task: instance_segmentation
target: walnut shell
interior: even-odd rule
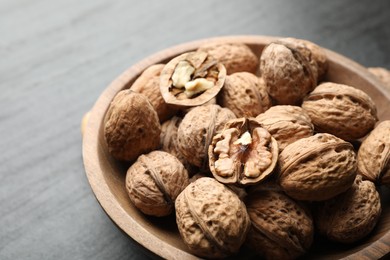
[[[378,67],[372,67],[367,69],[373,74],[379,78],[379,79],[384,85],[388,90],[389,92],[390,90],[390,71],[384,68]]]
[[[240,118],[228,121],[225,125],[224,130],[220,133],[214,136],[208,151],[209,159],[209,167],[214,177],[220,182],[226,184],[231,184],[252,185],[263,181],[272,173],[276,165],[278,158],[278,146],[276,141],[266,129],[262,128],[260,124],[253,118]]]
[[[313,69],[313,66],[310,62],[310,58],[305,54],[310,52],[303,53],[293,45],[283,42],[275,42],[266,46],[263,51],[260,58],[260,73],[264,80],[269,94],[273,99],[276,104],[289,105],[296,105],[300,103],[305,95],[315,88],[317,84],[317,71]]]
[[[159,121],[158,115],[151,104],[145,96],[130,90],[122,90],[115,96],[110,105],[105,117],[104,134],[109,153],[115,158],[119,160],[123,160],[132,161],[136,160],[139,155],[149,152],[158,148],[160,140],[161,127]]]
[[[258,191],[248,195],[246,202],[247,210],[251,220],[252,225],[247,237],[245,244],[259,254],[267,259],[294,259],[302,255],[308,250],[312,243],[314,230],[313,223],[311,216],[307,209],[282,193],[273,191]]]
[[[358,152],[357,159],[358,173],[362,175],[367,179],[377,184],[390,185],[390,120],[382,122],[376,126],[362,143],[360,147]]]
[[[229,109],[234,112],[237,117],[254,117],[270,108],[272,104],[264,83],[262,79],[253,74],[246,72],[239,72],[227,76],[225,82],[224,86],[217,96],[218,100],[218,104]]]
[[[228,120],[236,118],[233,112],[226,108],[222,108],[218,105],[212,105],[196,107],[186,114],[179,126],[178,133],[178,149],[185,159],[194,166],[200,167],[204,167],[208,165],[207,161],[208,157],[207,155],[208,149],[214,135],[223,128],[224,125]]]
[[[274,106],[269,109],[256,117],[256,120],[259,121],[262,126],[269,131],[271,135],[275,138],[278,143],[279,149],[280,153],[287,145],[292,143],[300,139],[307,137],[312,136],[314,131],[314,127],[308,114],[300,107],[296,106],[282,105],[277,105],[279,106]]]
[[[180,55],[174,58],[166,64],[161,73],[160,80],[160,91],[165,102],[180,107],[190,107],[202,105],[215,97],[223,86],[226,75],[226,70],[222,63],[219,62],[205,52],[189,52]]]
[[[277,41],[279,42],[289,44],[302,53],[304,53],[304,56],[307,57],[314,73],[317,75],[317,80],[320,80],[325,74],[327,70],[328,66],[327,57],[325,51],[319,46],[312,42],[306,40],[287,37],[289,38],[283,38]]]
[[[176,220],[180,234],[186,244],[194,254],[202,257],[211,258],[219,258],[228,256],[237,252],[244,241],[250,226],[250,220],[244,204],[235,193],[212,178],[203,177],[188,185],[177,198],[175,203],[176,215]]]
[[[350,141],[358,139],[364,136],[373,129],[375,124],[378,120],[376,107],[374,102],[365,92],[350,86],[328,82],[321,84],[305,98],[302,107],[309,115],[317,131],[330,133],[345,140]]]
[[[189,183],[189,179],[188,174],[182,163],[174,156],[168,153],[161,151],[153,151],[151,153],[138,157],[137,161],[128,169],[126,177],[126,187],[128,195],[135,206],[145,214],[159,217],[171,214],[174,208],[174,204],[175,200],[180,193]]]
[[[319,205],[315,220],[319,232],[326,236],[331,240],[343,243],[353,243],[365,237],[373,230],[379,219],[381,212],[381,204],[379,195],[373,183],[369,181],[362,181],[361,176],[358,175],[352,187],[344,193]]]
[[[279,155],[279,182],[283,190],[291,197],[298,200],[320,201],[329,199],[345,191],[351,187],[356,175],[356,156],[352,145],[330,134],[317,134],[313,136],[301,139],[287,146]]]
[[[165,65],[163,64],[156,64],[147,68],[136,80],[132,85],[130,89],[134,91],[145,95],[149,100],[153,106],[156,111],[161,122],[165,121],[172,117],[177,112],[177,108],[171,106],[165,102],[161,94],[160,89],[160,74]]]
[[[238,43],[210,43],[202,45],[198,49],[198,51],[207,52],[211,56],[222,63],[225,67],[228,75],[238,72],[242,72],[244,71],[256,74],[258,70],[259,64],[259,60],[258,58],[247,45]]]

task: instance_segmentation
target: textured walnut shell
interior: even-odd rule
[[[161,123],[172,117],[177,112],[177,108],[176,108],[165,103],[160,91],[160,74],[165,65],[163,64],[156,64],[147,68],[137,79],[132,85],[130,89],[134,91],[142,94],[146,96],[149,100],[153,106],[156,111]]]
[[[222,132],[214,136],[208,151],[209,159],[209,167],[214,177],[220,182],[226,184],[233,184],[250,185],[258,183],[266,179],[273,171],[276,165],[278,158],[278,146],[276,141],[266,129],[262,128],[260,124],[253,118],[239,118],[227,122]],[[244,135],[242,134],[251,135],[249,142],[240,142]]]
[[[345,140],[350,141],[358,139],[364,136],[373,129],[375,124],[378,120],[376,107],[373,101],[367,94],[360,90],[346,85],[327,82],[320,85],[305,98],[302,107],[309,115],[317,131],[330,133]]]
[[[293,38],[289,37],[290,38],[283,38],[277,41],[279,42],[288,44],[294,47],[294,49],[297,49],[307,57],[311,66],[313,71],[317,77],[318,80],[322,78],[325,74],[327,70],[328,66],[327,57],[325,51],[319,46],[312,42],[306,40]]]
[[[381,204],[379,195],[373,183],[369,181],[362,181],[359,175],[358,175],[353,185],[348,191],[330,200],[326,201],[318,207],[318,211],[316,212],[315,221],[317,227],[320,232],[331,240],[343,243],[352,243],[361,239],[368,235],[373,230],[379,219],[381,212]]]
[[[314,230],[313,223],[311,216],[307,209],[282,193],[273,191],[262,191],[249,194],[246,201],[247,210],[251,220],[252,225],[247,237],[245,244],[259,254],[267,259],[294,259],[302,255],[308,250],[312,243]]]
[[[378,67],[372,67],[367,69],[373,74],[379,78],[379,79],[390,92],[390,71],[384,68]]]
[[[310,62],[310,58],[293,45],[283,42],[278,42],[276,43],[272,43],[266,46],[263,51],[260,58],[260,73],[267,87],[268,92],[276,104],[289,105],[295,105],[300,103],[305,95],[315,88],[317,84],[317,71],[313,69],[313,66]]]
[[[201,167],[207,166],[207,157],[208,148],[214,135],[223,128],[224,125],[228,120],[236,118],[233,112],[226,108],[222,108],[218,105],[208,105],[206,106],[202,106],[196,107],[186,114],[179,126],[178,133],[178,141],[177,145],[178,149],[185,159],[194,166]]]
[[[123,90],[116,95],[112,101],[106,114],[105,119],[104,134],[109,153],[115,158],[120,160],[135,161],[139,155],[149,152],[158,148],[160,140],[161,126],[156,112],[151,104],[144,95],[128,90]]]
[[[225,66],[228,75],[233,73],[246,71],[254,74],[258,71],[259,63],[258,58],[247,45],[243,44],[235,43],[208,43],[210,44],[205,44],[199,47],[197,51],[207,52],[211,56],[221,62]]]
[[[176,215],[176,220],[180,234],[186,244],[194,254],[202,257],[211,258],[219,258],[228,256],[236,253],[244,242],[245,238],[250,226],[250,220],[244,204],[237,195],[222,184],[211,178],[204,177],[199,179],[187,186],[177,198],[175,203]]]
[[[182,107],[190,107],[202,105],[215,97],[223,86],[226,76],[226,70],[222,63],[219,62],[204,52],[189,52],[180,55],[174,58],[166,64],[161,73],[160,80],[160,91],[166,103]],[[192,97],[187,97],[181,92],[176,89],[173,85],[172,77],[178,65],[182,61],[188,62],[191,66],[195,68],[195,72],[191,75],[191,79],[200,78],[210,79],[214,81],[213,87],[208,89],[203,92]],[[199,73],[199,76],[194,75]]]
[[[356,156],[352,145],[330,134],[317,134],[313,136],[301,139],[287,146],[279,155],[279,182],[282,188],[288,195],[297,200],[320,201],[329,199],[345,191],[350,188],[355,178],[357,166],[356,163]]]
[[[377,184],[381,184],[390,185],[390,121],[388,120],[382,122],[376,126],[362,143],[359,149],[357,157],[358,173],[364,176],[364,178],[369,180]]]
[[[271,135],[275,138],[278,143],[280,153],[287,145],[292,143],[302,138],[312,136],[314,131],[314,127],[308,114],[300,107],[296,106],[282,105],[277,105],[279,106],[274,106],[269,109],[256,117],[256,120],[259,121],[262,126],[269,131]]]
[[[262,79],[251,73],[245,72],[239,72],[227,76],[225,82],[224,86],[218,95],[217,98],[220,105],[229,109],[234,112],[237,117],[254,117],[270,108],[272,104],[264,83]]]
[[[189,183],[189,179],[188,174],[182,163],[174,156],[168,153],[161,151],[154,151],[145,155],[141,155],[132,166],[128,169],[126,177],[126,186],[129,197],[135,206],[145,214],[155,216],[167,216],[173,212],[175,200],[180,193]]]

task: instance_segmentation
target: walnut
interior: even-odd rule
[[[376,106],[370,97],[362,91],[353,87],[341,84],[327,82],[320,85],[305,98],[302,107],[309,115],[317,131],[330,133],[345,140],[350,141],[358,139],[364,136],[373,129],[375,124],[378,120]]]
[[[254,117],[270,108],[272,104],[264,83],[262,79],[253,74],[246,72],[239,72],[227,76],[225,82],[224,86],[218,95],[218,102],[222,107],[226,107],[233,111],[237,117]]]
[[[258,58],[247,45],[238,43],[209,43],[203,45],[198,48],[198,51],[207,52],[211,56],[222,63],[226,68],[228,75],[233,73],[246,71],[252,73],[257,73],[259,65],[259,61]]]
[[[166,103],[182,107],[189,107],[201,105],[215,97],[223,86],[226,75],[226,70],[224,66],[205,52],[188,52],[174,58],[166,64],[161,73],[160,82],[160,91]]]
[[[262,128],[260,124],[253,118],[239,118],[226,123],[224,130],[220,133],[215,135],[209,148],[209,163],[210,169],[214,177],[220,182],[226,184],[233,184],[235,183],[245,185],[258,183],[262,181],[272,173],[276,165],[278,158],[278,148],[276,140],[270,134],[266,129]]]
[[[318,73],[316,68],[310,61],[310,55],[311,53],[308,48],[301,47],[305,49],[305,53],[301,50],[295,44],[291,44],[287,42],[278,41],[270,44],[265,47],[260,58],[260,73],[264,80],[269,94],[273,99],[276,104],[289,105],[296,105],[300,103],[305,95],[315,88],[317,84],[317,79]]]
[[[314,231],[313,222],[310,213],[303,205],[299,204],[282,193],[274,191],[258,191],[249,194],[245,202],[252,224],[245,243],[249,247],[259,254],[267,259],[294,259],[304,254],[312,244]]]
[[[328,67],[327,57],[325,51],[319,46],[312,42],[306,40],[293,38],[289,37],[290,38],[283,38],[278,40],[277,42],[288,44],[295,49],[297,49],[307,57],[311,66],[312,70],[317,76],[317,80],[322,79],[326,72]]]
[[[287,146],[279,155],[279,182],[283,190],[291,197],[298,200],[320,201],[329,199],[345,191],[351,187],[356,175],[356,156],[352,145],[330,134],[315,134],[317,135],[301,139]]]
[[[362,175],[367,179],[377,184],[381,184],[390,185],[390,120],[385,121],[377,125],[362,143],[359,149],[357,157],[358,172]]]
[[[148,154],[139,156],[137,160],[128,170],[126,176],[126,188],[129,196],[134,205],[145,214],[159,217],[171,214],[174,208],[174,204],[175,200],[179,194],[189,183],[189,179],[188,174],[182,163],[174,156],[162,151],[154,151]]]
[[[228,256],[237,252],[245,240],[248,231],[250,226],[250,220],[244,204],[235,193],[212,178],[203,177],[188,185],[177,198],[175,203],[176,215],[176,220],[180,234],[186,244],[194,254],[202,257],[211,258],[219,258]]]
[[[160,74],[162,70],[165,65],[163,64],[156,64],[147,68],[137,79],[132,85],[130,89],[134,91],[145,95],[149,100],[153,106],[156,111],[161,123],[172,117],[177,112],[177,108],[171,106],[165,102],[161,94],[160,89]]]
[[[390,90],[390,71],[384,68],[378,67],[372,67],[367,69],[378,78],[384,85],[387,89],[389,92]]]
[[[118,160],[135,161],[139,155],[149,152],[158,148],[160,140],[161,127],[160,125],[158,116],[152,105],[144,95],[128,90],[122,90],[115,96],[110,105],[105,117],[104,134],[109,153]]]
[[[206,106],[202,106],[196,107],[186,114],[179,126],[178,133],[178,141],[177,146],[179,151],[188,162],[195,166],[205,168],[207,165],[207,156],[208,148],[214,135],[223,128],[224,125],[228,120],[236,118],[233,112],[226,108],[222,108],[217,105],[208,105]]]
[[[331,240],[343,243],[353,243],[365,237],[373,230],[379,219],[381,212],[381,204],[379,195],[373,183],[369,181],[362,181],[361,177],[358,175],[353,185],[349,190],[330,200],[324,202],[319,205],[315,217],[315,222],[320,233],[321,233]]]
[[[282,105],[272,107],[265,112],[257,116],[255,120],[259,121],[262,126],[269,131],[271,135],[275,138],[278,143],[279,149],[280,153],[287,145],[296,141],[302,138],[312,136],[314,131],[314,127],[308,114],[300,107],[296,106]]]

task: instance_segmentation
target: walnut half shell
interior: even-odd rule
[[[277,142],[266,129],[262,128],[260,124],[253,118],[241,118],[229,121],[222,132],[214,136],[208,152],[210,169],[214,177],[223,184],[231,184],[235,183],[245,185],[259,183],[271,174],[276,165],[278,157],[278,147]]]
[[[219,62],[206,53],[197,51],[185,53],[174,58],[166,64],[161,73],[160,82],[160,91],[166,103],[182,107],[189,107],[201,105],[215,97],[221,89],[223,87],[226,75],[226,70],[222,63]]]

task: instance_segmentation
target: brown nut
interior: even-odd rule
[[[364,178],[369,180],[377,184],[390,185],[390,120],[382,122],[376,126],[362,143],[359,149],[357,157],[358,173],[364,176]]]
[[[209,159],[209,167],[214,177],[220,182],[226,184],[239,184],[246,185],[259,183],[267,178],[273,171],[276,165],[278,158],[278,146],[276,141],[266,129],[262,128],[260,124],[253,118],[240,118],[227,122],[223,131],[214,137],[208,151]]]
[[[315,134],[317,135],[301,139],[287,146],[279,155],[279,182],[283,190],[291,197],[298,200],[315,201],[320,201],[329,199],[345,191],[351,187],[356,175],[356,156],[352,145],[330,134]]]
[[[283,42],[276,42],[270,44],[264,48],[260,58],[260,73],[267,87],[268,92],[276,104],[289,105],[296,105],[300,103],[305,95],[315,88],[317,84],[317,71],[313,67],[307,54],[312,53],[305,47],[306,52],[302,52],[294,45]]]
[[[168,153],[161,151],[154,151],[145,155],[141,155],[133,165],[128,169],[126,177],[126,186],[128,195],[135,206],[145,214],[155,216],[167,216],[173,212],[175,200],[179,194],[189,183],[189,177],[187,172],[182,163],[174,156]]]
[[[325,51],[319,46],[312,42],[306,40],[293,38],[289,37],[290,38],[283,38],[278,40],[277,42],[283,43],[291,45],[295,49],[297,49],[307,57],[312,68],[312,70],[317,76],[317,80],[322,79],[326,72],[328,67],[327,57]]]
[[[208,149],[214,135],[223,128],[224,125],[228,120],[236,118],[233,112],[226,108],[222,108],[218,105],[208,105],[206,106],[202,106],[196,107],[186,114],[179,126],[178,133],[178,141],[177,146],[179,151],[188,162],[195,166],[204,168],[208,165],[207,161],[208,157],[207,155]]]
[[[352,243],[361,239],[368,235],[373,230],[379,219],[381,212],[381,204],[379,195],[373,183],[369,181],[362,181],[361,176],[358,175],[352,187],[344,193],[330,200],[326,201],[318,206],[318,210],[315,215],[315,222],[320,233],[321,233],[331,240],[343,243]]]
[[[122,90],[115,96],[110,105],[105,117],[104,135],[108,148],[109,153],[115,158],[119,160],[123,160],[132,161],[136,160],[139,155],[149,152],[158,148],[160,139],[161,128],[157,114],[152,105],[144,95],[128,90]]]
[[[246,72],[239,72],[227,76],[225,82],[224,86],[218,95],[217,98],[220,105],[229,109],[234,112],[237,117],[254,117],[270,108],[272,104],[264,83],[262,79],[253,74]]]
[[[315,128],[319,132],[326,132],[348,141],[356,140],[364,136],[373,129],[375,124],[378,120],[376,107],[373,101],[365,92],[350,86],[328,82],[321,84],[305,98],[302,107],[309,115]]]
[[[267,259],[294,259],[304,254],[312,244],[314,231],[313,222],[310,214],[304,206],[299,204],[282,193],[273,191],[260,191],[249,194],[246,201],[247,210],[251,220],[252,225],[247,237],[245,244],[260,255]]]
[[[390,90],[390,70],[384,69],[386,68],[376,67],[372,67],[367,69],[373,74],[379,78],[379,79],[384,85],[388,90],[389,92]]]
[[[226,70],[224,66],[205,52],[188,52],[174,58],[166,64],[161,73],[160,82],[160,91],[166,103],[183,107],[188,107],[202,105],[216,96],[223,86],[226,75]]]
[[[146,96],[149,100],[153,106],[156,111],[161,122],[165,121],[172,117],[177,112],[177,108],[166,103],[163,98],[160,91],[160,74],[165,65],[163,64],[156,64],[147,68],[136,80],[129,89],[142,94]]]
[[[269,109],[256,117],[256,120],[259,121],[262,126],[269,131],[271,135],[275,138],[278,143],[279,151],[280,152],[288,145],[302,138],[312,136],[314,131],[314,127],[308,114],[300,107],[296,106],[282,105],[277,105],[279,106],[274,106]]]
[[[198,48],[198,51],[206,52],[215,59],[222,63],[225,67],[228,75],[238,72],[242,72],[244,71],[256,74],[258,70],[259,64],[258,58],[247,45],[238,43],[209,43],[203,45]]]
[[[176,215],[176,220],[180,234],[186,244],[194,254],[202,257],[211,258],[219,258],[231,255],[238,251],[244,241],[250,226],[250,220],[244,204],[235,193],[212,178],[203,177],[188,185],[177,198],[175,203]]]

